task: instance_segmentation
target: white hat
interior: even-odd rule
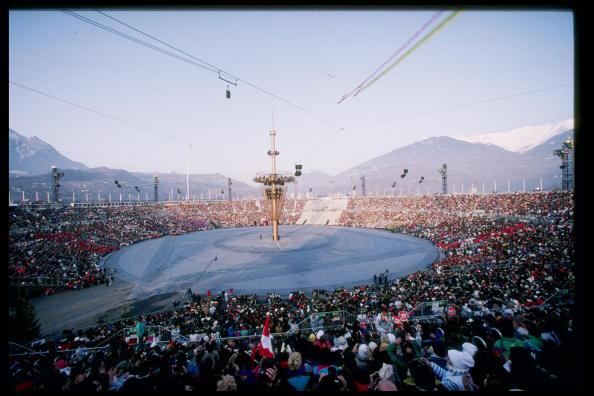
[[[358,354],[359,358],[363,359],[367,359],[368,358],[369,350],[368,346],[364,344],[363,344],[359,346],[358,350]]]
[[[474,360],[472,356],[468,353],[455,350],[449,350],[448,353],[449,360],[451,361],[452,365],[455,369],[462,370],[468,370],[474,366]]]
[[[506,315],[513,316],[514,314],[512,309],[508,308],[504,310],[504,315]]]
[[[393,373],[393,366],[389,364],[383,363],[383,364],[380,370],[379,371],[379,375],[381,379],[388,380],[392,377]]]
[[[463,351],[469,353],[473,358],[474,356],[478,350],[478,349],[474,344],[466,342],[467,343],[463,343],[462,347]]]
[[[369,343],[369,350],[373,353],[375,349],[376,349],[378,345],[374,342],[373,341]]]
[[[319,330],[316,334],[317,341],[318,339],[319,341],[324,334],[323,330]]]
[[[396,338],[394,334],[390,333],[388,335],[388,340],[390,344],[392,344],[396,343]]]

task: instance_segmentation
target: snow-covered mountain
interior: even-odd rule
[[[35,175],[48,173],[53,165],[66,169],[87,169],[86,165],[71,160],[61,154],[52,146],[35,136],[28,138],[9,128],[9,174],[24,174]]]
[[[492,144],[513,152],[524,153],[545,142],[555,136],[561,133],[574,128],[574,120],[571,118],[559,122],[536,125],[529,125],[509,130],[479,135],[467,136],[455,136],[456,139],[474,143]]]

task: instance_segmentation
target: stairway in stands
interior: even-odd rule
[[[313,199],[306,201],[300,217],[296,224],[325,225],[337,225],[339,219],[341,214],[346,208],[348,202],[348,198],[342,199],[337,199],[324,198],[320,199]]]

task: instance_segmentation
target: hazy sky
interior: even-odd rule
[[[307,109],[342,127],[559,85],[573,83],[573,15],[569,12],[543,12],[465,11],[369,89],[337,105],[337,101],[375,70],[436,12],[432,11],[193,11],[105,10],[108,14],[239,77]],[[219,173],[247,181],[258,171],[269,170],[269,134],[272,107],[280,155],[278,168],[291,171],[295,163],[303,163],[305,173],[314,170],[335,174],[364,161],[429,136],[468,135],[496,131],[573,115],[573,85],[532,94],[342,131],[320,147],[338,128],[240,82],[237,87],[231,86],[232,99],[225,99],[226,83],[212,73],[134,43],[58,11],[11,11],[9,15],[9,79],[39,90],[211,150],[193,149],[191,159],[191,173]],[[36,135],[70,158],[92,167],[106,166],[134,171],[186,171],[186,146],[39,95],[11,84],[9,94],[9,127],[28,137]],[[77,13],[156,45],[163,46],[96,12],[86,10]]]

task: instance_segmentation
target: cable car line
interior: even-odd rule
[[[224,157],[230,159],[238,160],[239,159],[218,153],[208,148],[202,146],[198,146],[189,142],[176,138],[170,135],[159,132],[125,120],[115,116],[102,112],[93,109],[58,97],[50,94],[24,85],[10,80],[9,83],[44,96],[51,98],[55,100],[78,108],[110,119],[124,124],[159,136],[176,142],[188,146],[194,147],[201,150],[210,152],[219,157]]]
[[[142,40],[133,37],[95,21],[78,14],[71,11],[63,10],[63,12],[76,18],[129,40],[171,56],[175,58],[214,73],[222,72],[224,74],[251,87],[277,99],[308,114],[325,122],[340,128],[341,126],[336,123],[325,118],[292,102],[273,93],[250,82],[211,65],[208,67],[202,64],[188,59],[148,43]],[[140,31],[139,29],[134,28],[135,30]],[[117,18],[111,17],[112,20]],[[197,59],[199,58],[191,57]]]

